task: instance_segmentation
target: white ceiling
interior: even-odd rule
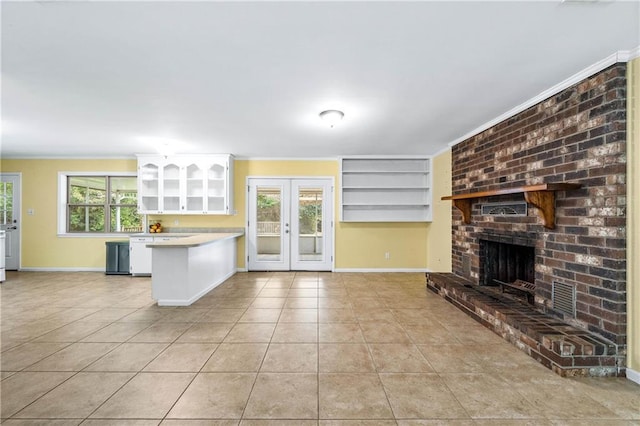
[[[178,141],[177,153],[232,153],[241,157],[301,158],[375,154],[434,154],[458,138],[617,51],[635,49],[640,43],[640,2],[253,2],[39,2],[2,2],[2,142],[0,154],[5,157],[133,157],[134,153],[154,153],[159,139]],[[341,109],[346,114],[342,123],[332,129],[323,124],[317,116],[324,109]]]

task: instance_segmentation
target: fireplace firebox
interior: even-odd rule
[[[489,234],[485,234],[479,240],[480,273],[479,280],[479,285],[490,286],[497,286],[501,283],[513,283],[519,280],[534,284],[535,280],[535,252],[534,241],[529,238],[515,238],[508,236]]]

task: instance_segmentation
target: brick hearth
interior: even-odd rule
[[[509,296],[501,294],[493,287],[475,285],[467,280],[453,274],[441,274],[427,273],[427,288],[440,295],[483,325],[514,345],[545,366],[562,376],[620,376],[625,374],[620,367],[624,362],[624,358],[618,355],[618,348],[610,342],[590,332],[574,327],[567,323],[537,310],[533,307]]]

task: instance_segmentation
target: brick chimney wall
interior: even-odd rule
[[[527,217],[481,216],[479,204],[488,202],[523,201],[523,195],[508,195],[474,200],[471,224],[463,224],[460,212],[453,207],[453,272],[478,283],[480,265],[478,236],[483,233],[536,236],[536,255],[535,278],[537,299],[543,308],[577,326],[600,335],[619,345],[626,344],[626,64],[618,63],[520,113],[452,147],[452,185],[454,194],[506,188],[540,183],[569,182],[582,183],[582,189],[556,193],[556,228],[552,230],[543,227],[536,208],[530,205]],[[552,284],[556,281],[576,287],[576,318],[567,318],[551,309]]]

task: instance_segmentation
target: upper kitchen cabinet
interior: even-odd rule
[[[159,155],[138,155],[138,206],[140,213],[147,214],[231,214],[233,210],[233,155],[179,155],[166,157]]]

